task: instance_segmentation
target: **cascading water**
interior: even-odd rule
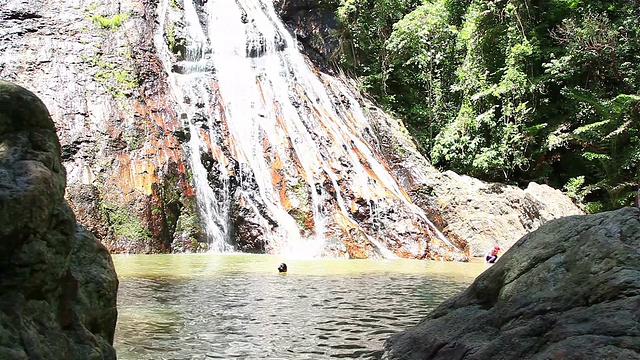
[[[314,72],[297,49],[297,45],[277,16],[270,0],[211,0],[201,3],[185,0],[181,11],[164,0],[158,7],[160,26],[155,38],[172,90],[180,106],[185,129],[189,130],[188,148],[200,212],[204,221],[208,238],[214,251],[248,250],[303,256],[424,256],[427,251],[437,252],[435,242],[455,251],[455,247],[430,223],[421,209],[413,205],[372,144],[364,140],[372,131],[362,109],[344,84],[333,78]],[[178,26],[184,30],[182,47],[173,46],[173,53],[167,50]]]

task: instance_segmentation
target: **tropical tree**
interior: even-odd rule
[[[436,166],[484,179],[525,185],[530,181],[544,182],[566,191],[578,201],[586,204],[589,210],[598,211],[630,204],[639,179],[638,153],[640,73],[640,0],[556,0],[388,0],[384,1],[342,0],[339,11],[344,27],[343,65],[362,80],[363,88],[394,113],[403,118],[425,154]]]

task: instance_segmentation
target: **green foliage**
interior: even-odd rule
[[[533,139],[526,131],[532,127],[530,114],[532,110],[530,104],[533,85],[527,73],[529,58],[538,51],[526,35],[517,2],[511,1],[504,8],[498,7],[495,2],[475,2],[468,8],[466,19],[457,36],[457,47],[461,57],[464,49],[464,56],[456,71],[457,78],[451,89],[459,94],[458,112],[447,120],[431,148],[432,160],[439,165],[491,180],[510,181],[517,170],[528,166],[529,160],[527,151]],[[482,30],[491,25],[490,31]]]
[[[133,129],[124,129],[122,137],[125,142],[126,142],[128,151],[131,151],[141,149],[145,142],[144,134],[134,127]]]
[[[310,205],[310,200],[309,187],[304,181],[300,180],[296,183],[288,186],[288,192],[293,194],[298,202],[296,206],[289,211],[289,213],[296,221],[300,229],[306,229],[308,226],[307,222],[312,215],[309,209]]]
[[[175,230],[174,239],[180,239],[172,244],[174,250],[182,251],[197,252],[206,251],[208,247],[208,244],[203,242],[199,242],[198,238],[202,238],[203,228],[200,217],[197,215],[197,211],[194,203],[190,201],[185,204],[185,206],[177,220]]]
[[[202,233],[202,225],[199,217],[193,208],[194,211],[190,212],[186,212],[181,215],[178,220],[176,228],[176,233],[186,233],[190,235],[198,234]],[[197,241],[194,237],[192,241]]]
[[[91,17],[92,20],[103,29],[108,29],[115,30],[120,27],[125,20],[131,15],[127,14],[122,14],[118,13],[113,16],[109,18],[98,14],[93,14]]]
[[[579,177],[572,178],[568,180],[563,189],[566,195],[570,197],[573,200],[578,203],[582,203],[584,200],[586,194],[586,190],[584,188],[585,176],[577,176]]]
[[[566,191],[591,211],[601,211],[631,204],[640,179],[640,8],[637,1],[546,0],[534,3],[530,0],[426,0],[422,2],[395,0],[372,2],[361,0],[342,0],[338,13],[344,27],[343,65],[359,78],[365,89],[390,110],[402,117],[421,148],[436,166],[485,179],[526,185],[529,181],[543,181]]]
[[[102,212],[106,220],[106,222],[114,235],[119,238],[124,238],[132,241],[141,242],[146,242],[151,241],[151,233],[147,227],[143,225],[141,221],[129,210],[105,203],[101,203]]]
[[[341,0],[337,12],[339,20],[344,30],[342,37],[342,51],[341,62],[342,66],[360,76],[364,89],[370,91],[375,95],[386,93],[384,71],[387,67],[387,54],[384,44],[391,33],[393,24],[420,4],[421,0],[381,0],[372,2],[367,0]],[[379,97],[379,100],[384,101],[384,97]]]
[[[169,233],[171,234],[171,239],[166,239],[172,242],[165,245],[171,247],[174,251],[187,252],[207,251],[207,244],[198,240],[203,238],[203,228],[200,217],[197,210],[197,206],[193,198],[188,198],[182,190],[184,188],[179,183],[182,176],[177,173],[166,173],[163,185],[160,189],[161,211],[164,216]]]
[[[170,51],[177,55],[178,58],[182,58],[183,54],[182,51],[185,47],[185,38],[177,38],[175,32],[175,23],[171,22],[167,27],[166,34],[166,40]]]
[[[640,130],[637,125],[639,120],[638,111],[640,107],[640,96],[629,94],[620,94],[612,99],[603,101],[596,99],[594,95],[587,92],[575,89],[567,94],[570,98],[578,100],[583,104],[587,104],[593,107],[595,114],[592,118],[592,122],[575,127],[572,131],[565,134],[569,139],[574,147],[581,148],[581,155],[589,169],[593,180],[588,192],[606,192],[607,196],[600,202],[603,209],[617,208],[632,203],[634,191],[638,185],[636,175],[640,166]]]
[[[449,14],[445,6],[445,1],[437,1],[432,3],[425,3],[396,23],[394,29],[385,46],[389,53],[389,66],[386,70],[387,88],[395,95],[389,98],[388,103],[407,120],[406,124],[418,138],[422,139],[422,145],[428,149],[433,146],[435,135],[440,132],[455,110],[450,104],[455,103],[454,95],[449,90],[455,81],[455,67],[458,63],[455,54],[455,41],[458,29],[447,23]],[[403,108],[402,104],[412,104]]]
[[[139,87],[138,79],[130,72],[125,69],[120,67],[116,64],[102,60],[101,56],[96,56],[89,58],[83,55],[83,59],[91,65],[99,68],[94,75],[94,79],[98,82],[107,87],[107,91],[116,97],[124,97],[129,90]]]
[[[115,69],[110,69],[100,70],[95,74],[95,78],[100,79],[113,79],[119,84],[123,87],[129,89],[137,87],[138,85],[137,81],[133,78],[135,77],[127,71],[122,69]]]
[[[169,48],[173,52],[176,47],[175,28],[175,23],[173,22],[168,25],[167,30],[167,39],[169,47]]]

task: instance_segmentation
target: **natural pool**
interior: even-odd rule
[[[118,322],[114,344],[120,360],[165,359],[272,359],[380,358],[384,342],[391,334],[414,325],[439,303],[468,286],[485,268],[484,263],[462,263],[407,260],[292,260],[268,255],[224,254],[194,254],[190,255],[113,255],[120,282],[118,301]],[[279,262],[286,262],[290,270],[285,274],[277,273]]]

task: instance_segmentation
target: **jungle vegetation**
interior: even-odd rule
[[[546,183],[564,191],[592,213],[633,204],[638,187],[640,165],[640,0],[599,1],[575,0],[340,0],[337,14],[342,23],[340,65],[359,79],[363,89],[390,111],[403,119],[424,153],[437,167],[487,180],[526,186],[531,181]]]

